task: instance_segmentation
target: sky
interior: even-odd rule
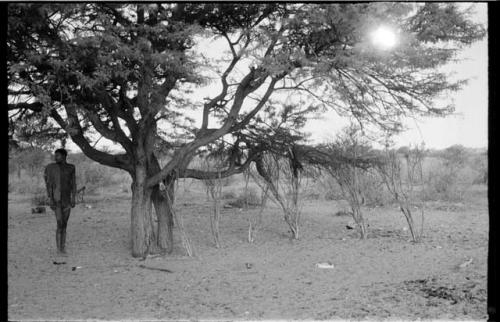
[[[487,132],[488,112],[488,53],[487,36],[483,39],[466,48],[459,54],[460,62],[448,65],[445,69],[454,73],[456,79],[469,79],[468,84],[461,90],[452,94],[446,100],[455,102],[455,113],[444,118],[428,117],[422,117],[415,119],[408,119],[403,123],[407,130],[398,135],[394,139],[396,146],[425,143],[427,148],[441,149],[456,144],[460,144],[466,147],[477,148],[483,148],[488,146]],[[304,130],[311,134],[310,140],[314,143],[319,143],[330,139],[349,122],[347,119],[338,117],[334,111],[322,114],[322,118],[309,120]],[[487,26],[487,3],[475,3],[473,19]],[[216,45],[207,43],[206,55],[216,57],[221,54]],[[218,92],[210,87],[199,89],[195,95],[201,98]],[[109,141],[103,140],[96,146],[101,147],[105,145],[114,150]],[[78,147],[71,142],[67,147],[74,152],[79,151]],[[462,3],[467,8],[472,3]],[[192,114],[196,118],[200,117],[196,114]]]
[[[488,143],[487,133],[488,111],[488,49],[487,36],[482,41],[475,43],[463,51],[459,56],[463,61],[457,64],[448,64],[447,69],[456,73],[455,77],[459,79],[469,79],[468,83],[463,89],[449,97],[455,104],[455,114],[442,118],[422,118],[407,120],[404,125],[409,129],[394,138],[397,146],[425,143],[428,148],[442,149],[455,144],[460,144],[466,147],[477,148],[487,147]],[[347,120],[341,119],[333,112],[327,112],[322,120],[310,120],[305,129],[312,133],[312,138],[316,143],[330,139],[335,132],[348,124]],[[487,3],[475,3],[475,11],[474,20],[487,26]],[[469,2],[462,5],[469,6]]]
[[[458,64],[452,64],[448,67],[455,72],[457,78],[469,79],[468,84],[460,91],[456,93],[450,98],[454,100],[456,109],[454,115],[443,118],[428,118],[422,119],[417,122],[408,122],[412,129],[399,136],[399,142],[403,144],[419,142],[423,140],[428,147],[444,148],[454,144],[460,144],[465,146],[478,148],[487,147],[488,143],[488,48],[487,36],[481,41],[476,43],[462,52],[461,57],[465,60]],[[487,26],[487,3],[475,3],[475,20]]]

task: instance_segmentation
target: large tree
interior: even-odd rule
[[[99,163],[127,171],[132,176],[131,236],[133,256],[142,256],[153,248],[167,249],[172,247],[170,200],[160,193],[159,184],[163,180],[168,188],[176,178],[186,177],[199,179],[230,175],[241,171],[260,156],[260,152],[274,145],[296,140],[296,130],[317,108],[332,108],[340,113],[354,116],[362,123],[368,121],[383,128],[397,130],[402,117],[409,113],[444,114],[450,111],[451,106],[435,106],[434,99],[447,91],[457,90],[463,82],[451,80],[437,69],[453,59],[458,50],[484,36],[484,28],[471,21],[469,13],[452,4],[361,3],[357,4],[247,4],[243,3],[119,4],[100,3],[70,4],[33,3],[8,5],[8,72],[11,119],[12,124],[23,118],[36,116],[41,120],[52,120],[65,131],[87,156]],[[190,161],[202,148],[222,140],[231,143],[225,169],[219,173],[190,168]],[[381,24],[394,27],[402,41],[390,52],[375,49],[368,38],[371,31]],[[122,146],[122,152],[113,154],[97,149],[93,143],[102,136]],[[208,49],[207,39],[227,48],[216,60],[202,53]],[[154,151],[160,146],[170,150],[171,159],[161,167]],[[211,95],[200,101],[193,95],[202,85],[213,85]],[[151,215],[153,204],[159,219],[156,230]],[[199,124],[188,117],[199,112]]]

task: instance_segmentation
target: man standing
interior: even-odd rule
[[[62,254],[66,254],[65,248],[66,232],[67,223],[69,218],[71,209],[75,206],[76,189],[75,166],[71,164],[66,163],[67,153],[66,149],[57,149],[55,152],[55,162],[48,165],[45,169],[44,175],[48,197],[50,201],[50,207],[55,213],[57,222],[56,241],[58,253]]]

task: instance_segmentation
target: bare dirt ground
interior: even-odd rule
[[[74,208],[69,222],[67,246],[69,254],[65,259],[55,255],[55,220],[52,214],[31,214],[29,199],[19,195],[9,195],[8,264],[8,313],[11,320],[34,319],[235,319],[239,320],[262,319],[456,319],[477,320],[486,318],[486,285],[488,217],[486,193],[483,189],[466,204],[429,204],[426,213],[426,234],[422,243],[412,244],[401,213],[393,206],[366,210],[371,229],[368,240],[359,240],[355,231],[344,229],[349,217],[333,215],[340,208],[335,201],[308,201],[304,209],[301,239],[297,241],[290,240],[279,209],[272,206],[264,213],[264,228],[258,231],[256,243],[247,243],[247,218],[255,210],[224,209],[221,224],[223,248],[214,248],[210,233],[209,215],[210,205],[202,191],[179,192],[177,207],[182,214],[188,232],[194,243],[197,257],[186,257],[176,229],[176,247],[172,255],[140,261],[131,257],[129,249],[129,195],[123,194],[90,199]],[[314,264],[328,261],[336,266],[332,269],[320,269]],[[170,269],[172,273],[145,269],[139,265]],[[53,261],[66,261],[64,265],[54,265]],[[458,266],[470,259],[466,267]]]

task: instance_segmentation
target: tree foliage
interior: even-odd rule
[[[88,157],[102,164],[126,170],[133,179],[132,223],[134,255],[144,253],[155,236],[148,227],[154,221],[149,217],[152,196],[156,196],[155,209],[162,209],[157,188],[160,181],[183,177],[203,179],[242,172],[266,150],[294,144],[305,136],[299,128],[311,114],[329,108],[335,109],[339,114],[353,116],[362,124],[369,122],[391,131],[399,131],[402,117],[409,114],[442,115],[452,110],[452,106],[435,106],[435,99],[448,91],[458,90],[463,82],[450,80],[439,68],[452,60],[462,47],[482,38],[485,34],[484,27],[471,21],[470,14],[451,3],[410,4],[406,3],[179,3],[148,4],[144,3],[13,3],[8,5],[7,59],[10,124],[14,126],[32,117],[65,131]],[[233,146],[226,169],[216,172],[190,168],[190,162],[200,149],[223,139]],[[394,26],[402,40],[394,50],[382,52],[373,47],[369,39],[369,32],[381,24]],[[207,39],[224,44],[226,52],[213,59],[204,54]],[[96,148],[95,143],[101,136],[121,146],[121,152],[113,154]],[[155,153],[159,147],[172,151],[170,160],[161,168]],[[202,100],[193,95],[204,85],[213,85],[209,96]],[[191,116],[198,113],[198,121]]]
[[[282,115],[295,113],[297,106],[286,106],[277,113],[268,102],[272,93],[282,91],[317,101],[303,112],[301,121],[320,107],[333,107],[340,113],[352,115],[362,121],[370,121],[386,128],[397,129],[401,117],[408,113],[441,114],[451,111],[451,106],[434,106],[433,99],[445,91],[458,89],[462,83],[450,81],[436,69],[452,59],[458,50],[484,36],[484,28],[470,20],[468,11],[462,13],[455,4],[428,3],[421,5],[398,3],[327,4],[215,4],[197,3],[149,5],[99,3],[95,4],[13,4],[9,6],[8,53],[9,95],[24,98],[25,103],[11,104],[9,108],[24,108],[41,117],[52,116],[60,127],[66,130],[81,148],[102,163],[131,170],[132,149],[145,127],[173,148],[179,147],[179,137],[183,138],[184,148],[190,152],[227,134],[242,135],[246,130],[251,139],[269,130],[269,124],[256,116],[264,112],[275,121]],[[224,63],[204,61],[219,69],[220,92],[204,102],[201,128],[195,128],[191,122],[184,123],[189,104],[186,99],[187,83],[200,84],[203,80],[200,74],[200,55],[192,50],[199,35],[224,39],[229,50],[229,56],[220,58]],[[381,53],[371,46],[368,37],[369,31],[381,24],[397,27],[402,43],[391,53]],[[95,132],[122,146],[126,154],[110,157],[92,149],[91,141]],[[244,100],[259,102],[248,108],[242,104]],[[211,121],[222,126],[209,129]],[[238,66],[249,71],[235,73]],[[286,128],[295,128],[292,121]],[[150,182],[157,182],[161,175]]]

